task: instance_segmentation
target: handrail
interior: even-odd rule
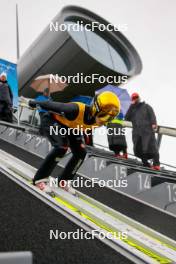
[[[163,135],[171,136],[176,137],[176,128],[166,127],[168,126],[162,126],[158,125],[158,129],[157,129],[156,133]],[[132,123],[127,121],[124,121],[123,124],[124,127],[132,128]]]
[[[158,127],[156,133],[161,135],[165,135],[169,136],[176,137],[176,128],[169,127],[165,126],[158,125]],[[21,97],[19,101],[19,105],[20,107],[24,107],[32,110],[32,108],[30,108],[27,102],[29,101],[29,99],[22,97]],[[125,127],[132,128],[132,123],[128,121],[123,121],[123,126]]]

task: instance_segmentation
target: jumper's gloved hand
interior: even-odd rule
[[[37,101],[31,100],[30,99],[28,103],[29,107],[34,108],[36,108],[37,105],[36,102]]]
[[[158,128],[157,124],[152,124],[152,127],[155,132],[157,132]]]
[[[22,96],[19,98],[19,105],[22,107],[29,107],[29,99]]]

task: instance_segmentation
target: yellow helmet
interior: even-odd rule
[[[92,115],[97,116],[104,114],[106,114],[112,117],[112,119],[119,114],[120,110],[120,101],[116,94],[112,92],[108,91],[105,91],[101,93],[96,95],[93,102],[92,109]]]

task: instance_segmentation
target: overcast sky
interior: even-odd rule
[[[143,71],[141,75],[135,78],[125,86],[131,92],[136,91],[140,93],[142,98],[147,102],[152,105],[156,113],[159,124],[174,127],[176,127],[175,120],[176,105],[175,101],[176,77],[175,71],[176,49],[176,0],[110,0],[106,1],[98,0],[33,0],[28,1],[24,0],[0,0],[1,11],[0,20],[0,58],[6,59],[16,63],[15,14],[15,3],[18,3],[19,9],[20,49],[21,54],[26,50],[59,11],[63,7],[67,5],[78,5],[93,11],[103,17],[110,22],[116,25],[124,23],[128,25],[128,29],[124,34],[132,43],[135,46],[141,57],[143,62]],[[163,137],[161,152],[161,160],[170,164],[176,165],[175,151],[176,145],[176,138],[169,138]]]

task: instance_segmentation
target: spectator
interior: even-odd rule
[[[53,120],[52,122],[51,116],[48,112],[47,110],[43,109],[38,109],[39,114],[40,118],[40,131],[41,135],[48,137],[51,142],[52,145],[55,145],[56,142],[55,141],[56,139],[50,137],[49,133],[50,129],[50,126],[53,125]],[[51,99],[50,94],[49,88],[45,88],[43,92],[43,94],[38,95],[35,99],[38,101],[42,102],[45,101],[52,101],[52,97]],[[53,141],[54,139],[54,143]]]
[[[128,157],[127,150],[127,146],[126,139],[123,127],[123,115],[120,113],[118,117],[110,122],[107,126],[108,132],[108,137],[109,149],[112,150],[117,158],[123,158],[127,159]]]
[[[59,137],[53,133],[54,134],[50,134],[50,126],[55,126],[56,122],[56,121],[53,120],[51,113],[47,110],[43,108],[38,108],[38,110],[40,118],[40,127],[39,131],[41,135],[47,137],[51,144],[54,149],[55,152],[57,152],[59,147],[60,141]],[[51,102],[52,100],[52,98],[50,96],[50,92],[49,88],[45,88],[43,92],[44,93],[39,95],[34,99],[38,102]]]
[[[141,158],[144,166],[149,167],[150,167],[150,163],[148,162],[149,158],[153,160],[152,168],[156,170],[160,170],[160,166],[159,155],[157,144],[155,136],[155,132],[157,129],[157,123],[155,114],[151,106],[150,105],[145,103],[146,102],[141,102],[139,94],[135,93],[133,93],[131,97],[131,101],[132,101],[131,105],[125,117],[126,120],[132,122],[133,128],[132,136],[134,147],[134,153],[137,157]]]
[[[7,78],[7,74],[4,72],[2,72],[0,76],[0,119],[4,121],[11,122],[13,121],[12,109],[13,103],[13,95],[10,86],[8,85]]]

